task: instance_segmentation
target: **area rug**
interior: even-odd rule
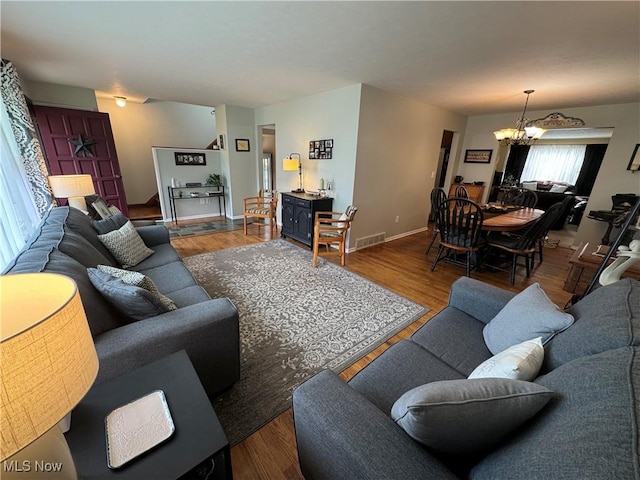
[[[165,223],[170,233],[170,238],[174,238],[192,236],[236,230],[243,228],[243,220],[238,220],[227,219],[223,220],[203,222],[194,224],[176,225],[172,223]]]
[[[212,297],[229,297],[236,306],[240,315],[241,355],[241,378],[231,389],[214,400],[214,408],[232,445],[237,443],[291,406],[292,388],[322,369],[341,371],[426,313],[428,309],[321,258],[318,268],[312,268],[312,253],[280,239],[267,242],[184,258],[185,264]]]

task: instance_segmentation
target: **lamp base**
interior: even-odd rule
[[[293,193],[303,193],[306,191],[303,189],[299,188],[294,190],[290,191]]]
[[[3,480],[14,479],[30,480],[47,479],[78,479],[74,463],[65,438],[57,424],[42,436],[12,456],[1,462],[0,466]]]

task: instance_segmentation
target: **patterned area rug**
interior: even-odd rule
[[[311,267],[312,253],[282,240],[267,242],[184,258],[186,265],[212,297],[229,297],[239,310],[241,342],[241,378],[231,389],[214,400],[214,407],[232,446],[290,407],[292,388],[324,368],[339,372],[429,311],[425,308],[322,258],[317,269]]]
[[[175,225],[172,223],[167,223],[165,224],[169,230],[171,239],[172,238],[191,236],[236,230],[243,228],[243,220],[239,220],[225,219],[225,220],[205,222],[195,224],[179,225]]]

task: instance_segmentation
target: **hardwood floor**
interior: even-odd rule
[[[429,256],[424,255],[432,232],[416,234],[348,254],[346,268],[368,279],[429,308],[430,312],[341,373],[342,378],[350,378],[399,339],[406,338],[447,304],[450,285],[464,273],[464,268],[443,262],[431,273],[431,267],[437,249],[432,249]],[[239,444],[233,447],[231,451],[234,478],[238,480],[251,479],[302,479],[298,465],[292,413],[289,409]],[[572,295],[561,289],[568,270],[568,260],[573,252],[570,248],[559,247],[554,249],[545,248],[544,262],[536,265],[529,280],[519,269],[515,285],[509,284],[509,273],[500,271],[491,272],[485,269],[480,272],[472,272],[472,277],[512,291],[520,291],[532,283],[539,282],[552,301],[563,307]],[[173,244],[182,257],[270,240],[264,230],[261,235],[256,234],[244,236],[242,231],[236,231],[171,240]],[[339,258],[333,256],[330,261],[339,262]]]

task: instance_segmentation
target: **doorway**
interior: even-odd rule
[[[264,190],[274,190],[276,185],[275,172],[275,163],[276,153],[275,149],[276,141],[276,136],[275,123],[268,125],[259,126],[259,132],[261,136],[261,150],[258,157],[258,177],[259,189]]]
[[[434,183],[433,188],[444,188],[445,184],[449,161],[453,141],[454,131],[443,130],[443,135],[442,135],[440,152],[436,172],[435,182]],[[429,217],[429,221],[434,221],[433,205]]]

